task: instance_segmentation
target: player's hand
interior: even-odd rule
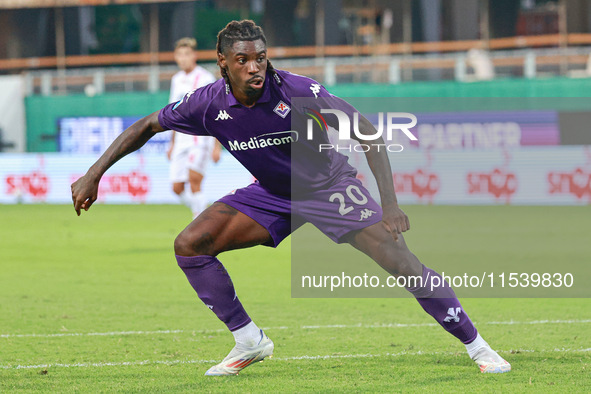
[[[74,208],[79,217],[82,209],[87,211],[96,200],[98,196],[98,190],[99,180],[86,174],[71,185],[72,197]]]
[[[402,211],[398,205],[394,205],[389,207],[385,207],[383,210],[382,222],[385,228],[392,236],[395,241],[399,240],[397,235],[410,230],[410,223],[408,218],[406,214]]]

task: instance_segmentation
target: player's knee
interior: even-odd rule
[[[175,240],[174,245],[175,254],[183,256],[191,256],[208,255],[215,256],[217,253],[214,247],[214,241],[211,235],[207,232],[192,232],[184,231],[179,234]]]
[[[176,238],[174,242],[174,250],[176,255],[185,256],[189,256],[193,255],[191,252],[185,236],[181,232]]]

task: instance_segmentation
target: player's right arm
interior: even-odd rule
[[[139,149],[151,138],[158,132],[167,130],[160,125],[158,118],[159,110],[139,120],[133,124],[115,139],[103,154],[90,168],[85,175],[71,185],[72,197],[74,208],[79,217],[81,209],[88,210],[98,197],[98,187],[100,180],[103,175],[112,165],[125,156]]]

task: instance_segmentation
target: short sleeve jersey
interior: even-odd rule
[[[196,65],[191,72],[187,73],[181,70],[174,74],[171,80],[171,87],[169,99],[169,103],[175,103],[182,99],[187,92],[204,86],[211,83],[215,82],[216,78],[212,74],[203,67]]]
[[[169,103],[177,103],[188,92],[214,82],[216,79],[213,74],[197,64],[191,72],[187,73],[182,70],[173,75],[171,82],[171,87],[169,99]],[[173,154],[189,149],[197,148],[202,149],[207,151],[211,151],[215,140],[211,138],[205,138],[188,135],[183,133],[179,133],[175,136],[174,149]]]
[[[300,133],[292,129],[292,97],[328,98],[334,97],[323,87],[312,79],[277,69],[277,79],[268,71],[261,96],[254,106],[246,107],[237,101],[223,79],[188,93],[178,102],[169,104],[160,111],[158,118],[162,127],[193,135],[213,135],[259,182],[265,188],[272,193],[289,196],[292,191],[292,184],[299,192],[319,190],[327,187],[344,177],[356,175],[356,170],[348,164],[346,157],[332,149],[319,151],[318,144],[323,142],[329,143],[327,134],[320,135],[320,140],[309,141]]]

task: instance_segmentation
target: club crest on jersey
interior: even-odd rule
[[[291,110],[289,106],[282,101],[279,101],[279,102],[275,108],[274,107],[274,112],[283,118],[285,118]]]

